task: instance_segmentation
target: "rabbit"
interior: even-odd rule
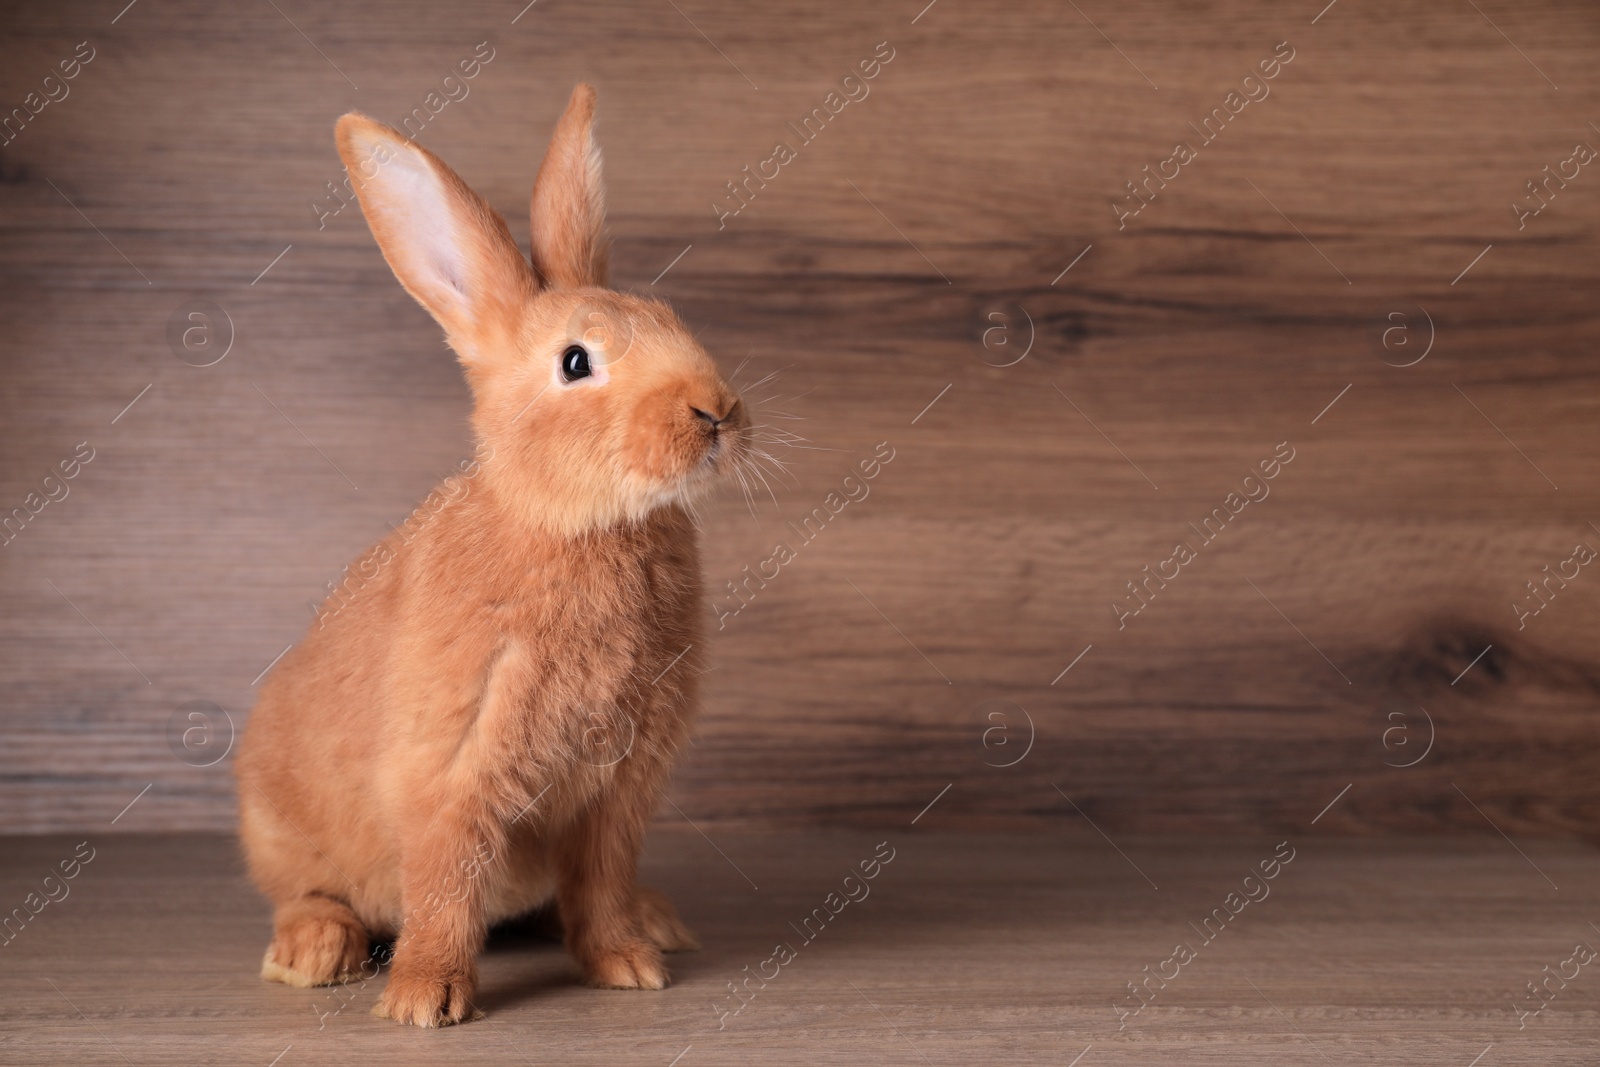
[[[361,586],[324,610],[264,683],[236,758],[241,838],[250,875],[275,908],[262,978],[304,987],[349,981],[368,957],[369,939],[397,939],[389,978],[374,1013],[405,1023],[437,1027],[473,1018],[478,959],[489,925],[554,903],[568,950],[593,986],[661,990],[669,980],[662,953],[699,947],[666,898],[635,881],[642,838],[690,726],[701,665],[702,594],[693,507],[750,448],[748,408],[666,304],[608,290],[601,158],[593,134],[595,90],[578,84],[558,124],[531,191],[531,262],[520,254],[503,219],[441,160],[394,129],[353,111],[337,121],[336,141],[377,244],[402,285],[441,325],[470,382],[478,457],[435,506],[369,552]]]

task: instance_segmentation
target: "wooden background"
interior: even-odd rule
[[[941,828],[1038,827],[1087,815],[1105,832],[1252,832],[1319,819],[1327,831],[1594,836],[1600,823],[1600,572],[1588,567],[1520,632],[1511,605],[1526,581],[1600,538],[1596,290],[1600,170],[1587,166],[1521,231],[1509,203],[1581,141],[1600,146],[1596,11],[1586,3],[1190,3],[718,3],[191,3],[99,1],[9,9],[0,19],[0,106],[14,108],[84,39],[97,55],[0,154],[0,512],[16,507],[83,440],[96,457],[0,554],[0,816],[3,830],[230,828],[234,814],[228,760],[197,768],[171,740],[186,701],[212,701],[242,726],[258,675],[309,623],[308,601],[469,450],[466,388],[436,329],[392,279],[354,206],[318,226],[311,205],[340,174],[330,127],[352,107],[398,122],[485,40],[495,57],[420,135],[504,213],[525,245],[528,188],[559,107],[580,78],[599,86],[618,286],[667,296],[726,368],[750,382],[769,372],[813,445],[755,516],[732,491],[707,512],[705,564],[713,591],[759,560],[880,441],[897,456],[714,640],[701,725],[665,822],[899,824]],[[1297,451],[1271,488],[1122,631],[1109,605],[1284,440]],[[883,40],[895,50],[865,100],[850,105],[722,230],[710,205]],[[1285,40],[1296,58],[1124,231],[1109,206]],[[235,342],[216,366],[190,367],[168,346],[168,322],[205,300],[226,309]]]

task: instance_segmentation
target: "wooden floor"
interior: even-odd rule
[[[526,932],[497,938],[484,962],[480,1021],[442,1032],[407,1029],[369,1015],[383,978],[338,993],[262,984],[255,976],[267,935],[267,910],[243,877],[232,839],[208,835],[95,836],[65,898],[48,905],[0,950],[0,987],[6,1003],[0,1054],[3,1064],[544,1064],[1082,1064],[1268,1064],[1593,1065],[1600,1026],[1600,965],[1584,966],[1522,1030],[1513,1005],[1546,965],[1560,970],[1578,941],[1595,946],[1600,854],[1572,843],[1524,842],[1524,857],[1502,839],[1359,842],[1302,832],[1281,847],[1272,839],[1211,842],[1102,837],[1091,831],[1032,837],[932,833],[937,807],[917,828],[820,834],[657,833],[646,854],[645,878],[669,892],[704,941],[704,950],[675,958],[675,985],[660,994],[583,988],[559,946]],[[0,904],[18,907],[82,837],[0,838]],[[875,851],[893,857],[809,944],[794,928]],[[1120,1030],[1116,1005],[1133,1008],[1126,984],[1160,969],[1181,941],[1195,954]],[[1196,929],[1233,891],[1261,892],[1207,945]],[[779,972],[733,1015],[729,987],[746,969]],[[1292,856],[1271,881],[1243,884],[1247,873],[1275,855]],[[780,941],[795,951],[786,965],[765,964]]]

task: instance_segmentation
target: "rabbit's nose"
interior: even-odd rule
[[[705,421],[709,426],[714,434],[727,416],[717,416],[698,407],[691,405],[691,410],[696,417]]]

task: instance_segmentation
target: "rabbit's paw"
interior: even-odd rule
[[[368,943],[366,932],[353,913],[342,903],[323,898],[308,898],[280,909],[273,939],[263,959],[261,978],[303,988],[352,981],[366,962]]]
[[[643,940],[631,939],[605,951],[597,953],[585,961],[585,973],[590,984],[605,988],[659,990],[665,988],[670,979],[659,948]]]
[[[700,943],[693,933],[681,920],[669,900],[659,891],[641,886],[635,892],[635,913],[639,928],[645,939],[664,952],[676,952],[700,949]]]
[[[392,974],[381,998],[373,1010],[374,1015],[404,1023],[427,1027],[446,1026],[483,1016],[471,1004],[470,998],[476,983],[470,975],[458,973],[451,974],[421,973],[403,969]]]

